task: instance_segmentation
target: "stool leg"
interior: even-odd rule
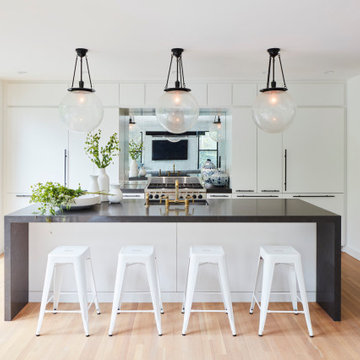
[[[272,262],[263,260],[263,273],[262,288],[261,301],[260,318],[258,336],[262,336],[266,320],[267,315],[271,289],[273,274],[274,269],[274,265]]]
[[[36,332],[36,336],[39,336],[44,316],[48,298],[49,290],[50,290],[51,282],[53,276],[54,264],[51,260],[48,259],[46,270],[42,297],[39,315],[37,328]]]
[[[292,305],[294,311],[296,315],[298,314],[297,297],[297,293],[296,276],[295,269],[293,265],[289,265],[288,274],[288,279],[291,297]]]
[[[98,315],[100,314],[100,310],[97,295],[95,282],[94,275],[91,258],[90,258],[88,259],[87,260],[88,266],[88,270],[90,277],[90,284],[94,301],[95,308]]]
[[[62,265],[60,264],[55,264],[54,266],[53,279],[53,288],[54,286],[53,293],[53,309],[55,315],[58,308],[59,300],[63,277]]]
[[[155,260],[154,258],[149,258],[151,259],[147,260],[145,265],[146,267],[147,274],[153,306],[155,318],[155,319],[159,337],[160,336],[162,335],[161,322],[161,315],[160,308],[161,310],[160,302],[158,284],[156,277]]]
[[[157,279],[158,294],[160,305],[160,310],[161,314],[164,314],[163,306],[162,301],[161,295],[160,280],[159,274],[158,263],[157,258],[155,258],[156,275]]]
[[[254,290],[252,294],[251,304],[250,307],[249,313],[252,314],[253,314],[253,312],[255,304],[255,300],[257,292],[259,279],[262,265],[262,260],[260,256],[259,255],[258,262],[256,276]]]
[[[310,338],[311,337],[313,337],[313,333],[310,315],[308,304],[307,296],[305,286],[301,262],[301,260],[295,262],[295,269],[300,291],[302,306],[303,306],[306,322]]]
[[[191,312],[191,310],[193,299],[195,288],[197,277],[199,263],[192,258],[190,258],[189,269],[188,280],[186,286],[186,294],[185,303],[184,318],[182,331],[182,335],[185,336]]]
[[[115,283],[114,294],[112,309],[111,317],[108,335],[112,336],[115,324],[117,314],[119,305],[120,298],[122,290],[126,268],[126,264],[124,260],[123,260],[119,257],[118,261],[116,277]]]
[[[184,314],[185,310],[186,291],[186,289],[188,281],[189,271],[190,259],[189,257],[188,263],[186,276],[185,287],[183,295],[183,298],[182,309],[181,313]]]
[[[88,338],[89,335],[88,320],[88,309],[86,285],[86,276],[85,272],[86,266],[83,259],[74,261],[74,266],[75,276],[77,287],[80,306],[81,313],[85,334]]]
[[[236,331],[233,312],[232,303],[229,284],[227,271],[226,266],[225,259],[226,258],[222,257],[218,264],[218,266],[220,277],[220,283],[223,295],[224,301],[224,305],[227,311],[228,316],[231,330],[233,336],[236,336]]]

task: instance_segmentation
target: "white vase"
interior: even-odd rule
[[[131,159],[130,168],[129,177],[137,177],[138,175],[138,166],[136,160],[132,159]]]
[[[111,195],[108,196],[109,202],[112,203],[120,203],[123,198],[123,195],[119,184],[113,184],[109,186],[111,187],[110,191]]]
[[[140,171],[139,169],[139,174],[137,174],[141,177],[144,177],[146,174],[146,170],[143,165],[142,167],[141,165]]]
[[[100,174],[98,178],[99,190],[102,192],[109,193],[109,186],[110,180],[109,182],[109,177],[106,172],[106,169],[104,168],[99,168]],[[101,202],[105,202],[108,201],[108,196],[106,195],[101,195],[100,198]]]
[[[98,175],[90,175],[90,184],[89,182],[88,192],[95,193],[99,192],[100,190],[98,180]],[[101,201],[99,196],[99,198],[99,204]]]

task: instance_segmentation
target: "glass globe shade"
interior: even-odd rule
[[[92,92],[79,90],[77,91],[69,91],[62,100],[59,107],[60,113],[62,120],[70,130],[78,132],[88,132],[94,130],[101,122],[103,118],[103,107],[101,102],[97,96]]]
[[[183,139],[179,137],[167,137],[166,140],[170,142],[175,143],[179,142],[179,141]]]
[[[218,142],[224,139],[224,128],[222,123],[218,122],[219,123],[212,123],[210,126],[209,131],[209,135],[211,139],[217,142]]]
[[[254,121],[259,128],[268,133],[278,133],[283,131],[290,125],[294,118],[296,110],[296,106],[291,97],[286,91],[278,90],[270,90],[272,91],[261,92],[256,99],[252,109]]]
[[[183,133],[191,129],[197,121],[199,116],[199,110],[198,105],[194,97],[189,92],[182,90],[173,90],[171,91],[164,92],[159,101],[156,111],[156,115],[159,122],[167,131],[178,134]]]

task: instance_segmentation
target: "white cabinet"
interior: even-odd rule
[[[231,84],[208,84],[208,105],[210,106],[214,106],[218,107],[221,106],[230,106],[232,102],[232,88]]]
[[[153,84],[146,84],[145,87],[145,105],[147,106],[156,107],[158,102],[160,98],[164,93],[165,84],[156,83]]]
[[[123,107],[129,107],[144,106],[145,102],[145,89],[144,84],[128,83],[130,84],[120,84],[120,106]]]
[[[39,182],[53,181],[63,183],[64,179],[64,151],[67,147],[67,130],[60,120],[58,108],[40,108],[21,107],[17,108],[8,108],[7,113],[7,119],[5,127],[5,151],[6,156],[4,160],[5,172],[5,191],[8,193],[30,193],[30,186]]]
[[[233,84],[232,97],[232,105],[235,106],[252,106],[254,102],[257,95],[257,85],[255,84]]]
[[[256,164],[257,160],[256,141],[256,126],[252,119],[251,108],[233,108],[230,124],[231,130],[227,133],[231,134],[231,145],[232,149],[231,154],[231,161],[229,162],[230,170],[230,185],[234,192],[252,192],[256,191]]]
[[[258,160],[257,164],[258,174],[258,192],[267,193],[282,193],[282,169],[283,159],[282,134],[270,134],[258,129]]]
[[[208,193],[207,195],[207,199],[230,199],[232,198],[232,194],[230,193]]]
[[[192,83],[192,82],[186,85],[189,86],[191,90],[191,93],[195,98],[197,102],[200,107],[206,106],[208,105],[207,94],[207,84],[196,83]]]
[[[345,211],[344,194],[295,194],[291,195],[284,195],[288,198],[299,199],[310,203],[317,206],[341,216],[342,218],[342,222],[341,226],[342,230],[342,245],[346,244],[345,243],[346,230],[345,221]]]
[[[340,193],[344,192],[344,133],[345,126],[344,121],[344,109],[340,108],[298,108],[295,120],[283,134],[284,151],[287,153],[285,164],[284,182],[286,182],[286,187],[284,190],[291,193],[297,192],[328,193]]]

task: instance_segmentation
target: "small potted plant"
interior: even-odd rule
[[[110,136],[109,140],[105,146],[100,146],[99,144],[101,137],[101,129],[93,133],[92,132],[88,133],[85,142],[85,151],[90,160],[97,166],[100,172],[98,179],[99,191],[106,193],[108,193],[110,184],[109,177],[106,172],[106,167],[113,163],[115,157],[119,155],[120,149],[119,145],[119,141],[117,132]],[[108,199],[106,195],[101,195],[101,201],[107,201]]]
[[[131,160],[130,168],[129,177],[137,177],[138,175],[138,168],[137,161],[141,154],[143,149],[143,142],[141,141],[138,143],[133,140],[132,139],[129,143],[129,153]]]

